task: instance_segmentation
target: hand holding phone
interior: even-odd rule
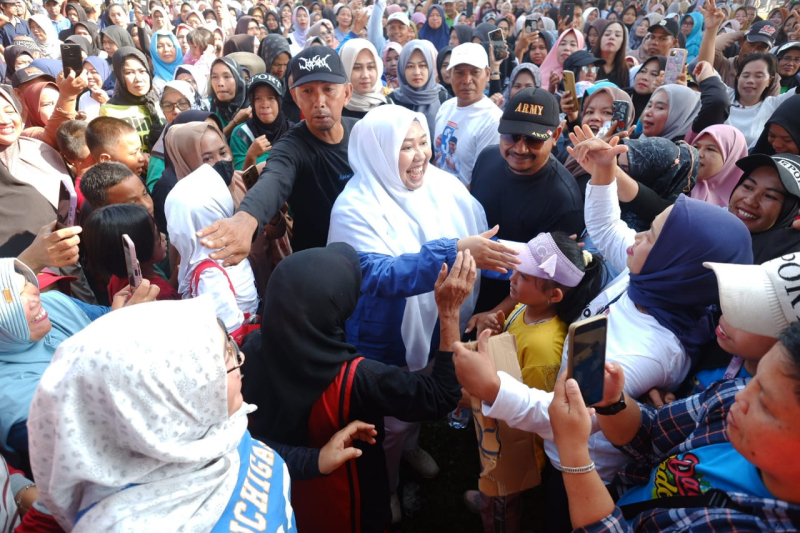
[[[578,104],[576,87],[575,76],[574,72],[567,70],[563,70],[563,82],[565,91],[569,91],[574,100],[576,104]]]
[[[560,13],[562,21],[566,27],[571,27],[574,20],[575,4],[573,3],[563,3],[561,6],[561,13]]]
[[[602,314],[597,316],[571,324],[569,328],[568,360],[567,377],[575,379],[578,383],[587,406],[591,406],[602,401],[605,375],[605,361],[607,326],[608,317]]]
[[[61,45],[62,64],[63,74],[65,78],[69,76],[70,72],[75,72],[76,77],[81,74],[83,67],[82,51],[80,45],[71,43]]]
[[[494,57],[494,61],[501,61],[507,57],[507,48],[502,29],[498,28],[489,32],[488,35],[490,43],[493,47]]]
[[[684,72],[688,51],[686,49],[675,48],[670,49],[665,68],[664,84],[672,84],[676,83],[678,76]]]
[[[618,130],[627,130],[628,126],[627,120],[629,113],[630,105],[627,101],[615,100],[613,103],[612,120],[616,125]]]

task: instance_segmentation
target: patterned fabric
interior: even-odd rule
[[[35,477],[43,501],[66,531],[210,531],[224,512],[239,478],[240,461],[237,449],[246,432],[247,414],[256,408],[246,404],[229,417],[224,343],[211,298],[200,297],[190,300],[146,303],[111,312],[61,344],[42,378],[29,414],[30,453]],[[142,334],[141,324],[149,324],[146,336]]]
[[[737,379],[717,382],[702,393],[669,404],[659,410],[641,404],[642,425],[631,443],[619,449],[634,459],[615,479],[609,488],[618,496],[631,486],[647,482],[651,469],[670,456],[710,445],[729,442],[725,428],[727,414],[738,392],[744,389],[747,380]],[[729,497],[741,508],[736,510],[725,508],[652,509],[639,515],[629,525],[617,506],[612,514],[597,522],[574,531],[597,533],[606,532],[657,532],[690,531],[697,533],[732,531],[797,531],[800,527],[800,506],[774,499],[730,492]]]

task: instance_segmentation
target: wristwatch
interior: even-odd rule
[[[594,407],[596,413],[600,415],[607,416],[614,415],[624,410],[627,406],[625,400],[624,391],[620,397],[619,401],[613,404],[603,407]]]

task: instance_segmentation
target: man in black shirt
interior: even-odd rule
[[[583,206],[581,194],[575,179],[551,154],[552,149],[562,132],[558,117],[559,107],[555,98],[545,89],[527,88],[517,93],[507,104],[498,128],[500,134],[500,144],[485,148],[478,157],[474,167],[471,192],[484,208],[489,227],[499,224],[498,239],[527,242],[542,232],[560,231],[580,235],[584,229]],[[502,310],[507,317],[516,305],[509,296],[509,281],[483,277],[476,311]],[[485,314],[481,313],[469,323],[471,328],[481,320]]]
[[[299,250],[326,245],[332,205],[353,174],[348,162],[347,149],[350,132],[356,120],[341,117],[343,108],[352,96],[352,85],[348,82],[338,55],[329,47],[309,47],[291,60],[292,94],[306,119],[294,127],[274,146],[258,181],[247,194],[233,217],[219,221],[199,231],[202,244],[217,251],[211,254],[211,259],[223,259],[225,266],[236,264],[248,256],[253,235],[274,217],[288,199],[294,218],[293,250]]]

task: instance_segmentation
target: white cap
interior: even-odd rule
[[[452,51],[448,70],[452,70],[456,66],[462,64],[468,64],[480,68],[489,68],[488,56],[484,48],[481,44],[471,42],[458,45]]]
[[[705,267],[712,269],[717,277],[722,312],[728,322],[735,328],[755,334],[777,338],[786,327],[799,320],[800,304],[800,253],[792,253],[769,261],[759,265],[745,265],[714,263],[703,263]]]
[[[401,11],[402,12],[397,12],[390,15],[387,20],[387,25],[393,21],[399,21],[405,25],[410,27],[410,21],[407,14]]]

